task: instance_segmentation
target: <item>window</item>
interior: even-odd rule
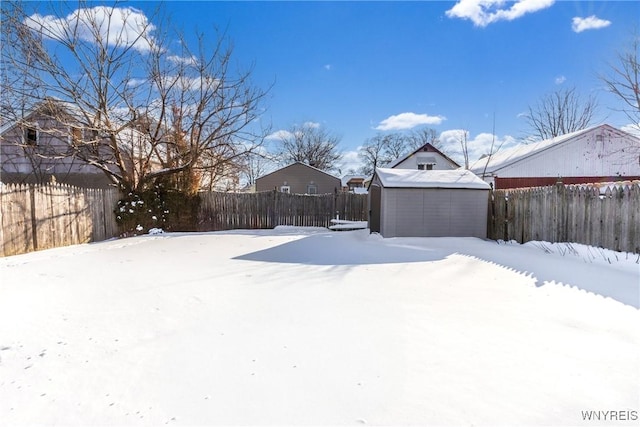
[[[280,192],[286,193],[290,193],[290,186],[286,185],[284,185],[280,187]]]
[[[430,155],[419,155],[417,159],[417,163],[419,171],[420,170],[433,170],[435,165],[437,164],[436,159],[434,156]]]
[[[26,127],[24,130],[24,136],[23,134],[24,143],[28,145],[37,145],[38,143],[38,131],[36,127]]]
[[[310,183],[307,187],[307,194],[317,194],[318,192],[317,185],[314,183]]]

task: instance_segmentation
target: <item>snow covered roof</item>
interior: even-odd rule
[[[349,181],[352,179],[361,179],[365,180],[369,177],[368,176],[359,174],[349,174],[341,178],[342,185],[343,187],[347,186]]]
[[[528,144],[523,144],[507,149],[499,151],[488,159],[484,158],[478,160],[471,165],[470,169],[477,174],[487,173],[491,173],[550,148],[566,142],[584,134],[588,133],[600,128],[605,128],[626,134],[626,132],[617,129],[607,124],[602,124],[553,138]],[[636,137],[628,133],[629,137],[636,138]]]
[[[465,169],[443,170],[420,170],[381,168],[377,168],[375,173],[385,188],[455,188],[478,189],[490,189],[489,184],[485,182],[470,171]]]

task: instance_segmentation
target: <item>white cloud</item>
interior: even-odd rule
[[[324,69],[328,71],[330,71],[332,69],[332,65],[330,64],[326,64],[325,66],[324,64]]]
[[[500,137],[489,133],[481,133],[475,136],[467,134],[467,144],[470,164],[472,164],[482,156],[491,153],[492,142],[494,146],[493,151],[506,149],[515,145],[518,143],[513,137],[509,136]],[[462,166],[464,166],[464,158],[460,141],[461,135],[464,130],[460,129],[444,130],[440,135],[441,150]]]
[[[636,123],[638,124],[628,124],[624,126],[621,127],[621,131],[622,130],[636,136],[640,138],[640,123]]]
[[[155,30],[155,26],[150,23],[144,13],[131,7],[123,8],[119,7],[98,6],[91,8],[80,8],[63,18],[59,18],[51,15],[44,16],[37,14],[32,15],[25,20],[26,25],[46,37],[56,40],[68,40],[70,35],[74,34],[83,41],[96,42],[95,27],[99,30],[99,34],[108,46],[120,46],[127,47],[132,46],[137,50],[143,52],[149,51],[155,39],[149,34]]]
[[[166,88],[171,86],[175,89],[183,91],[196,91],[201,90],[210,91],[215,90],[220,83],[220,80],[209,77],[191,77],[185,76],[172,75],[168,76],[162,76],[162,85]]]
[[[287,130],[279,130],[275,132],[274,132],[269,135],[265,137],[265,139],[270,140],[282,140],[284,139],[291,138],[295,135],[293,133]]]
[[[198,60],[195,56],[187,57],[183,57],[176,55],[170,55],[166,57],[169,61],[177,64],[194,65],[198,65]]]
[[[270,140],[282,140],[292,138],[303,135],[303,129],[315,129],[320,128],[321,124],[317,122],[307,121],[300,126],[298,125],[294,126],[295,133],[290,131],[282,129],[274,132],[265,137],[265,139]]]
[[[134,87],[138,86],[147,82],[147,80],[145,79],[132,78],[128,80],[126,84],[129,87]]]
[[[354,171],[358,174],[358,171],[362,165],[362,163],[358,155],[358,150],[350,150],[342,153],[342,157],[339,168],[342,176],[346,175],[350,173],[350,171]]]
[[[450,18],[470,19],[477,27],[485,27],[489,24],[503,20],[510,21],[521,17],[526,14],[536,12],[552,6],[555,0],[520,0],[513,2],[507,2],[503,0],[461,0],[445,13]],[[508,8],[504,8],[505,4],[512,5]]]
[[[611,25],[611,21],[605,20],[598,18],[594,15],[585,18],[577,17],[572,18],[572,30],[577,33],[579,33],[586,30],[599,29],[607,27]]]
[[[560,75],[555,78],[555,80],[554,80],[556,85],[559,85],[565,82],[566,81],[566,77],[564,75]]]
[[[422,125],[438,125],[447,118],[440,116],[430,116],[426,114],[418,114],[411,112],[407,112],[396,115],[393,115],[381,121],[379,125],[374,129],[383,131],[390,130],[404,130],[413,128]]]

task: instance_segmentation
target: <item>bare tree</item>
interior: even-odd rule
[[[430,143],[436,147],[440,145],[436,130],[426,128],[418,131],[414,131],[408,134],[394,133],[378,133],[374,137],[367,139],[365,143],[360,147],[358,155],[363,164],[360,170],[363,174],[372,175],[376,167],[382,167],[406,155],[410,152]]]
[[[639,60],[640,48],[640,35],[636,32],[633,37],[629,49],[618,53],[617,58],[617,64],[610,65],[609,75],[600,75],[601,82],[603,81],[610,92],[623,101],[624,107],[622,110],[634,125],[636,125],[640,132],[640,64]]]
[[[11,99],[26,99],[31,106],[53,99],[65,105],[73,118],[72,124],[68,115],[55,114],[53,119],[76,126],[79,120],[89,136],[82,140],[70,139],[64,155],[73,156],[100,169],[121,189],[134,191],[143,190],[159,180],[176,181],[189,191],[195,190],[195,181],[206,172],[222,171],[256,149],[265,133],[255,126],[266,92],[251,84],[251,72],[232,69],[232,47],[223,34],[212,38],[199,33],[197,45],[191,49],[182,35],[163,25],[158,15],[154,15],[155,24],[138,10],[118,5],[96,6],[83,2],[70,14],[56,9],[57,2],[46,3],[47,14],[25,14],[19,2],[2,2],[3,28],[2,70],[11,70],[9,77],[2,79],[2,116],[19,120],[23,113],[12,108]],[[179,40],[180,51],[173,50]]]
[[[360,172],[371,177],[377,167],[384,167],[390,160],[386,154],[385,150],[386,148],[386,142],[385,135],[380,133],[366,140],[364,144],[359,149],[358,156],[362,164]]]
[[[409,133],[407,137],[409,144],[410,149],[415,150],[423,146],[428,143],[432,145],[434,148],[441,149],[441,144],[437,134],[436,130],[429,128],[421,128],[423,129],[413,131]]]
[[[337,162],[342,158],[342,154],[338,150],[338,145],[341,139],[316,123],[307,122],[302,125],[294,125],[287,132],[282,132],[279,138],[280,142],[280,150],[279,155],[282,163],[301,162],[325,171],[335,170],[337,167]]]
[[[397,133],[391,133],[384,136],[385,144],[385,155],[389,160],[390,162],[400,158],[407,154],[411,149],[409,140],[403,134]]]
[[[360,147],[358,155],[363,164],[360,170],[363,174],[372,175],[376,167],[383,167],[405,155],[411,150],[411,141],[404,135],[400,133],[377,133],[374,137],[367,139],[365,143]]]
[[[245,179],[248,185],[254,185],[257,179],[272,170],[275,162],[271,155],[260,152],[256,152],[244,157],[242,167],[242,175]]]
[[[553,92],[542,97],[535,106],[529,106],[527,114],[524,117],[534,133],[543,140],[548,139],[583,129],[589,126],[597,109],[598,105],[596,98],[589,96],[585,101],[580,97],[575,88],[570,88]]]
[[[469,143],[468,139],[469,135],[469,130],[459,130],[457,138],[461,148],[461,152],[463,157],[464,163],[464,168],[469,170]]]

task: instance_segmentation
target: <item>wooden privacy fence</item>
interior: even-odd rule
[[[232,229],[250,229],[273,228],[279,225],[329,227],[331,219],[338,217],[342,219],[360,221],[366,221],[368,217],[368,210],[367,195],[347,193],[316,195],[306,195],[290,194],[273,191],[247,194],[206,192],[200,193],[201,203],[198,221],[198,231],[210,231]]]
[[[0,184],[0,256],[7,256],[56,247],[103,240],[117,236],[118,229],[113,212],[120,194],[116,189],[90,189],[74,187],[61,184],[29,185]]]
[[[614,183],[606,185],[606,191],[595,185],[568,185],[558,184],[554,186],[518,189],[496,190],[492,192],[489,207],[488,237],[492,239],[515,240],[521,243],[533,240],[555,242],[572,242],[601,247],[614,250],[640,253],[640,181],[622,183]]]
[[[0,256],[7,256],[56,247],[103,240],[117,236],[120,232],[113,213],[121,194],[115,189],[87,189],[58,184],[34,185],[0,185]],[[310,196],[270,192],[248,194],[205,192],[200,193],[201,201],[197,222],[193,228],[202,231],[209,231],[244,228],[249,229],[273,228],[279,225],[310,226],[328,227],[332,218],[363,221],[368,218],[367,195],[345,193]]]

